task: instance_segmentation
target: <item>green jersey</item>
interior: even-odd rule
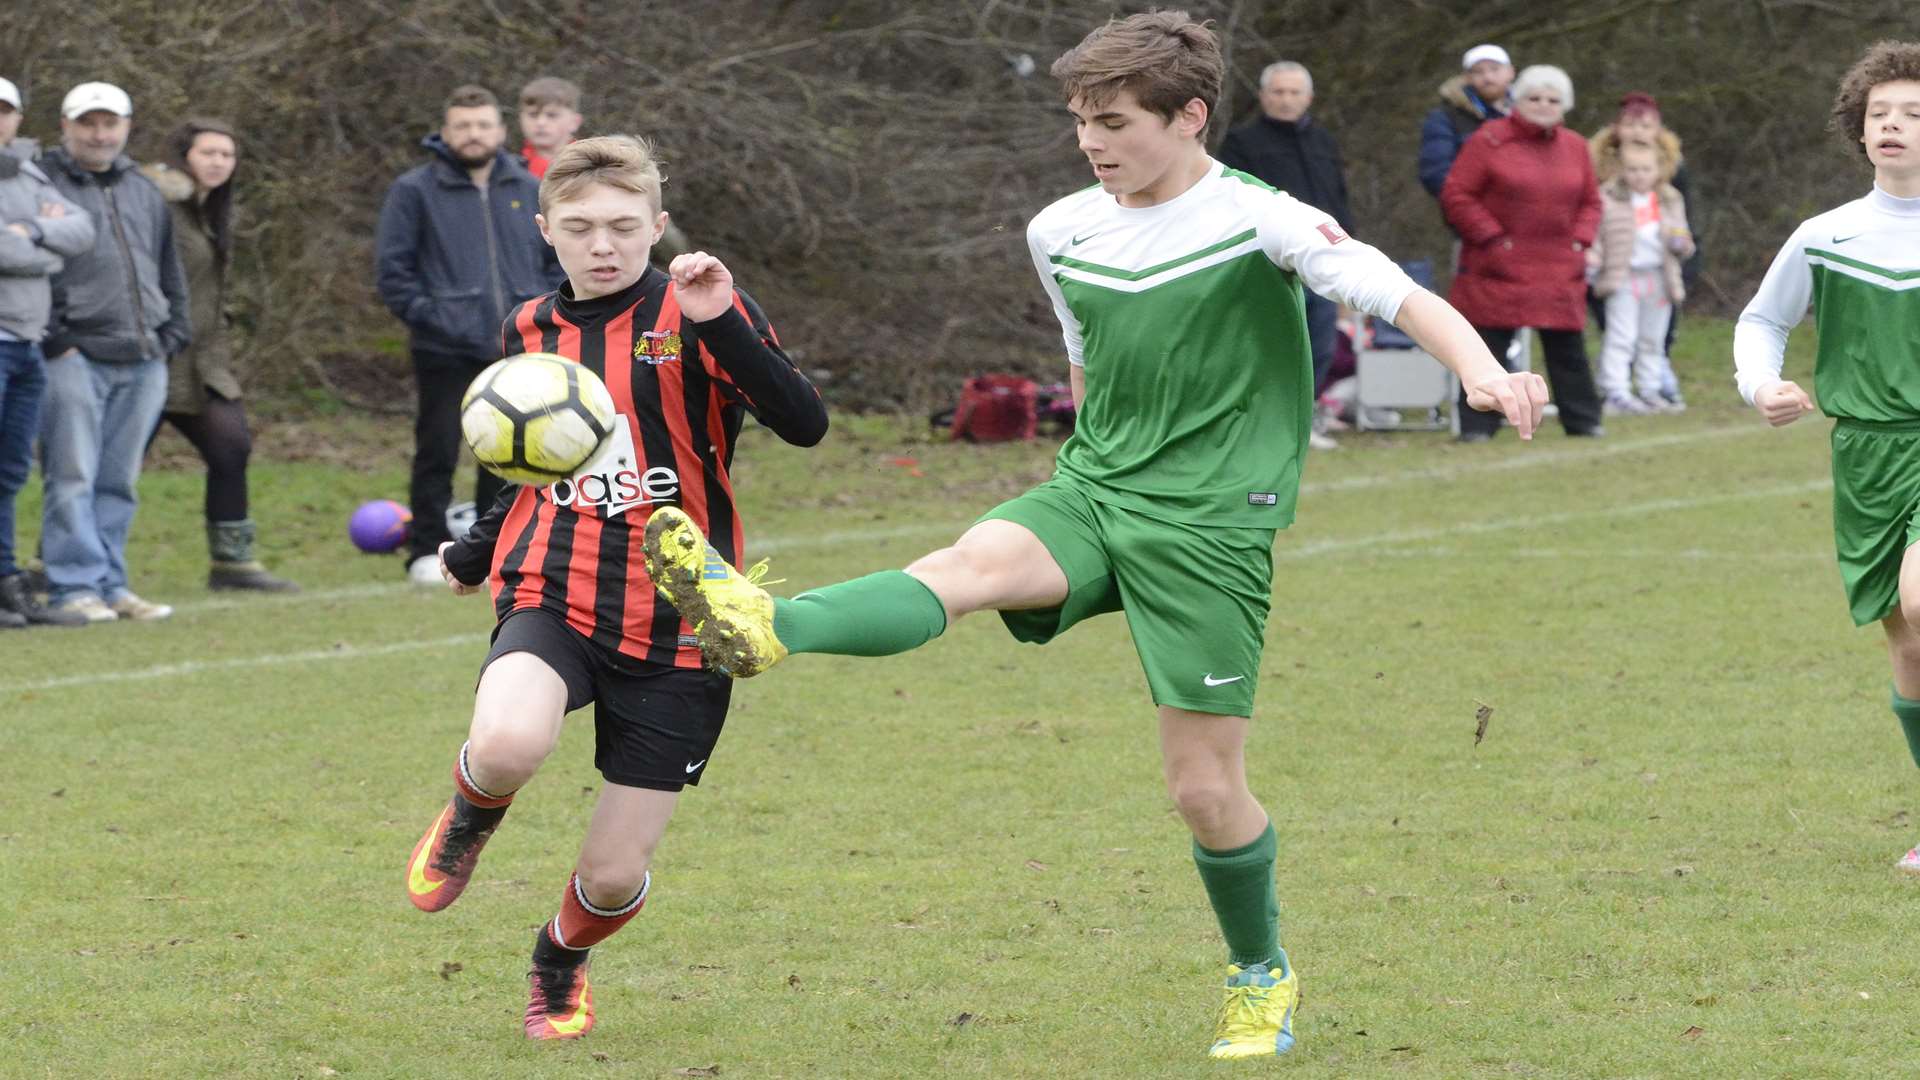
[[[1301,288],[1391,321],[1417,285],[1379,251],[1346,235],[1328,214],[1215,161],[1202,181],[1169,201],[1145,208],[1125,208],[1097,186],[1065,197],[1038,213],[1027,229],[1031,255],[1063,328],[1068,360],[1083,370],[1086,391],[1074,433],[1058,453],[1058,473],[1085,482],[1093,498],[1162,519],[1200,525],[1279,528],[1292,523],[1313,406],[1311,358]]]
[[[1782,248],[1736,326],[1734,349],[1738,387],[1749,404],[1758,389],[1780,378],[1788,333],[1812,307],[1818,334],[1813,395],[1828,416],[1877,423],[1920,421],[1920,198],[1897,198],[1876,186],[1868,195],[1805,221]]]

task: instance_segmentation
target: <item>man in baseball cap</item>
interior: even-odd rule
[[[192,335],[185,273],[173,241],[172,214],[163,196],[124,152],[131,127],[132,104],[124,89],[91,81],[74,87],[62,102],[62,146],[43,157],[48,174],[61,192],[92,215],[98,227],[92,249],[69,259],[53,280],[55,301],[45,346],[48,391],[41,433],[45,492],[41,538],[52,612],[85,622],[161,619],[171,614],[171,607],[142,599],[129,588],[126,543],[137,504],[135,494],[146,439],[157,424],[167,390],[167,359],[189,343]]]
[[[1429,193],[1437,197],[1461,147],[1483,121],[1507,114],[1511,106],[1509,90],[1516,73],[1507,50],[1497,44],[1483,43],[1468,49],[1462,56],[1462,71],[1439,86],[1440,104],[1429,112],[1422,124],[1418,166],[1420,180]]]
[[[130,118],[133,112],[131,100],[127,93],[119,87],[103,82],[87,82],[75,86],[67,95],[62,104],[62,117],[68,120],[77,120],[90,111],[104,111],[123,118]]]
[[[0,76],[0,153],[5,153],[14,139],[23,118],[23,105],[21,95],[15,83]],[[30,145],[24,148],[26,152],[13,155],[23,160],[32,161],[38,148]]]

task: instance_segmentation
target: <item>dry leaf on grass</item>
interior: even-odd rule
[[[1474,736],[1474,745],[1478,747],[1485,735],[1494,709],[1485,703],[1476,701],[1477,707],[1475,715],[1476,719],[1476,726]]]

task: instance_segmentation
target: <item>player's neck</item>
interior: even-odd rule
[[[1170,201],[1185,193],[1206,176],[1212,167],[1213,161],[1196,141],[1190,153],[1178,159],[1152,183],[1137,191],[1116,196],[1116,200],[1123,208],[1144,209]]]
[[[1920,168],[1909,168],[1895,169],[1883,166],[1875,170],[1875,185],[1888,194],[1898,198],[1920,198]]]

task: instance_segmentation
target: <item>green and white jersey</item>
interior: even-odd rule
[[[1803,222],[1781,250],[1736,326],[1734,345],[1737,385],[1749,404],[1759,388],[1780,378],[1788,335],[1812,304],[1817,332],[1814,390],[1817,402],[1827,415],[1872,422],[1920,420],[1920,198],[1899,199],[1876,186],[1869,195]]]
[[[1063,328],[1068,360],[1084,369],[1085,394],[1075,431],[1058,453],[1058,473],[1087,483],[1094,498],[1165,520],[1202,525],[1279,528],[1292,522],[1312,413],[1311,356],[1304,316],[1302,283],[1323,296],[1390,321],[1417,286],[1378,250],[1347,236],[1329,215],[1215,161],[1202,181],[1168,202],[1145,208],[1125,208],[1097,186],[1067,196],[1038,213],[1027,228],[1031,255]]]

